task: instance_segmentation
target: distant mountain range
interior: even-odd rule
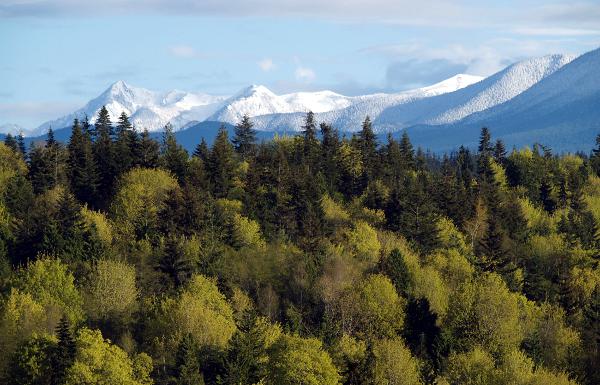
[[[195,144],[203,134],[199,127],[215,129],[219,122],[236,124],[245,113],[252,117],[257,130],[263,131],[262,137],[268,137],[274,132],[299,132],[307,110],[315,112],[316,120],[330,123],[342,132],[356,132],[367,115],[371,117],[376,131],[382,135],[407,130],[415,142],[434,151],[451,150],[462,144],[473,145],[482,126],[488,126],[496,137],[503,138],[508,145],[520,146],[537,142],[549,145],[559,151],[589,150],[594,144],[594,136],[600,132],[600,48],[577,58],[569,55],[551,55],[518,62],[487,78],[461,74],[428,87],[391,94],[377,94],[357,96],[345,96],[330,91],[306,92],[277,95],[264,86],[252,85],[229,97],[176,91],[161,93],[131,86],[122,81],[116,82],[99,96],[71,114],[43,124],[34,130],[24,132],[30,136],[42,135],[51,126],[56,129],[70,126],[74,117],[81,118],[87,115],[93,123],[99,109],[105,104],[114,121],[123,112],[127,113],[137,128],[146,128],[150,131],[160,131],[169,121],[177,132],[191,130],[196,133]],[[23,128],[13,125],[0,126],[0,132],[18,133]]]

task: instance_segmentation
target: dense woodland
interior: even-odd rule
[[[161,143],[135,130],[124,113],[116,123],[103,108],[94,124],[75,120],[69,143],[58,143],[50,130],[47,141],[25,148],[22,137],[8,137],[0,150],[0,383],[16,384],[315,384],[563,385],[600,383],[600,146],[591,154],[557,155],[542,145],[508,151],[482,128],[478,152],[463,148],[442,157],[413,149],[408,135],[379,144],[367,117],[360,132],[346,138],[308,113],[301,135],[257,143],[251,120],[246,117],[236,126],[232,139],[223,127],[211,147],[202,141],[191,156],[177,143],[168,125]]]

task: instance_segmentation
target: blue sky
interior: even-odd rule
[[[78,108],[117,80],[156,90],[178,89],[229,95],[250,84],[263,84],[278,93],[301,90],[329,89],[348,95],[376,92],[390,92],[431,84],[458,73],[489,75],[518,60],[551,53],[581,53],[600,47],[600,2],[546,1],[533,0],[492,2],[488,1],[323,0],[169,0],[0,0],[0,123],[15,123],[31,128]]]

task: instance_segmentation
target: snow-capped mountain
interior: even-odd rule
[[[21,126],[17,124],[9,123],[5,124],[0,124],[0,133],[15,135],[19,135],[17,134],[22,133],[25,135],[27,134],[27,130]]]
[[[331,91],[301,92],[278,95],[264,86],[252,85],[229,97],[179,91],[157,92],[131,86],[121,81],[116,82],[100,95],[72,114],[44,124],[38,128],[38,133],[44,133],[50,125],[57,129],[70,126],[74,117],[83,118],[86,114],[93,123],[101,106],[106,105],[113,121],[124,111],[137,127],[159,132],[169,121],[177,131],[197,127],[197,123],[222,122],[236,124],[245,113],[252,117],[256,129],[263,131],[299,131],[308,111],[314,111],[316,122],[328,122],[344,133],[358,131],[366,115],[370,116],[376,131],[383,132],[407,129],[416,143],[434,149],[450,149],[462,143],[468,144],[475,139],[481,126],[486,125],[499,137],[506,139],[507,144],[522,145],[536,140],[550,144],[555,148],[570,149],[568,142],[581,147],[583,138],[591,143],[591,132],[600,131],[600,48],[577,58],[570,55],[551,55],[518,62],[487,78],[461,74],[427,87],[390,94],[383,93],[357,96],[344,96]],[[3,132],[31,134],[16,125],[0,127]],[[579,133],[581,137],[574,137],[573,133]]]
[[[571,151],[590,150],[595,144],[595,138],[600,132],[600,49],[596,49],[575,59],[541,80],[523,92],[503,103],[470,115],[452,124],[436,126],[417,126],[412,131],[418,136],[422,136],[422,141],[434,143],[433,139],[441,133],[451,131],[454,138],[445,145],[449,148],[473,139],[480,127],[486,126],[490,128],[493,134],[501,138],[509,145],[520,146],[536,142],[548,145],[556,151]]]
[[[127,114],[134,125],[140,129],[145,128],[151,131],[159,131],[170,121],[176,130],[193,120],[203,121],[218,108],[226,97],[186,92],[175,90],[164,93],[156,92],[142,88],[130,86],[123,81],[118,81],[113,84],[99,96],[89,102],[82,108],[70,114],[55,120],[44,123],[36,129],[37,133],[44,133],[49,127],[60,128],[71,126],[74,118],[83,119],[86,115],[93,124],[102,106],[106,106],[112,121],[116,121],[123,111]]]
[[[326,111],[306,108],[293,113],[284,114],[280,113],[256,116],[253,120],[257,129],[264,130],[270,130],[295,131],[300,130],[306,111],[311,110],[316,113],[316,120],[327,122],[342,131],[355,131],[360,129],[361,124],[367,115],[374,119],[387,108],[394,106],[453,92],[481,81],[483,77],[464,74],[459,74],[431,86],[390,94],[381,93],[347,98],[349,105],[343,108],[330,109]]]
[[[434,125],[451,123],[459,120],[471,114],[493,107],[513,98],[573,60],[576,57],[569,55],[549,55],[516,63],[478,83],[455,92],[442,95],[409,103],[403,103],[386,109],[376,118],[374,124],[381,129],[392,130],[418,124],[427,124]]]

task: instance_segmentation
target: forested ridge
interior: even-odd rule
[[[232,139],[223,127],[211,147],[203,140],[190,156],[177,142],[169,125],[160,143],[134,129],[125,113],[114,123],[104,107],[93,124],[75,119],[68,144],[56,141],[50,129],[47,140],[26,149],[22,139],[9,136],[0,145],[0,383],[12,384],[288,384],[591,385],[600,383],[600,138],[592,154],[556,154],[542,145],[509,150],[484,127],[477,152],[464,148],[443,156],[414,149],[407,134],[379,144],[367,117],[360,132],[346,138],[308,112],[301,135],[258,143],[248,116],[237,125]]]

